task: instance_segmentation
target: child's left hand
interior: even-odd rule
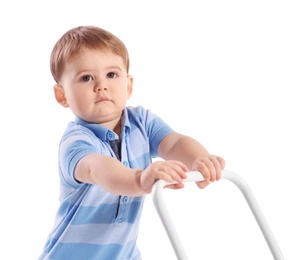
[[[205,179],[204,181],[198,182],[196,183],[198,187],[202,189],[209,185],[212,182],[220,180],[221,176],[221,173],[225,166],[225,160],[222,158],[218,156],[213,155],[210,155],[206,156],[201,156],[194,160],[192,167],[193,170],[201,172]]]

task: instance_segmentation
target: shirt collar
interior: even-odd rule
[[[78,117],[76,117],[74,122],[78,125],[81,125],[91,130],[96,136],[102,140],[108,141],[113,140],[119,139],[118,135],[113,131],[106,127],[101,125],[88,122]],[[125,108],[122,115],[121,120],[121,125],[123,126],[122,131],[129,131],[131,126],[128,117],[128,113],[126,108]]]

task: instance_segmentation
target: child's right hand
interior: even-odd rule
[[[153,184],[158,180],[163,180],[168,183],[177,182],[174,184],[167,185],[168,188],[177,189],[183,188],[184,186],[182,182],[187,176],[186,171],[187,173],[188,169],[183,163],[173,160],[168,161],[157,161],[149,165],[146,169],[141,172],[140,179],[140,185],[142,190],[146,193],[151,193]]]

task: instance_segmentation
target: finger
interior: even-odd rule
[[[171,163],[178,172],[179,173],[184,176],[187,177],[185,173],[189,170],[187,166],[181,162],[179,161],[168,161],[166,162]]]
[[[215,175],[215,180],[220,180],[221,176],[222,169],[221,166],[220,162],[218,158],[219,157],[213,157],[211,160],[213,164]]]
[[[221,179],[222,167],[223,166],[225,165],[224,159],[221,158],[217,156],[210,156],[208,161],[206,160],[203,162],[207,164],[206,165],[208,169],[209,173],[211,177],[210,180],[213,182]]]
[[[167,161],[167,164],[170,168],[170,172],[169,172],[174,178],[176,180],[180,182],[184,179],[187,178],[187,174],[188,168],[182,163],[178,161]]]
[[[166,185],[165,188],[174,189],[180,189],[184,188],[184,184],[182,183],[175,183],[177,184]]]
[[[198,166],[198,170],[201,172],[204,177],[205,180],[215,181],[215,168],[213,163],[210,159],[206,159],[201,162],[203,163]]]
[[[198,182],[196,183],[198,187],[202,189],[208,186],[211,182],[210,180],[204,180],[206,181]]]
[[[225,164],[226,164],[224,159],[220,157],[216,156],[218,157],[216,157],[219,162],[220,166],[222,170],[225,168]]]
[[[166,163],[168,164],[160,165],[160,166],[158,170],[158,175],[167,182],[169,183],[176,182],[180,183],[184,180],[183,179],[187,177],[185,172],[182,169],[182,168],[175,164]]]

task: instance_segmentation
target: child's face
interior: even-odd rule
[[[126,105],[127,99],[132,95],[132,85],[133,81],[132,77],[128,75],[122,57],[97,50],[84,49],[68,61],[65,65],[60,84],[56,85],[54,88],[57,101],[65,107],[69,107],[75,115],[84,120],[92,123],[105,124],[117,121],[120,119],[122,112]]]

